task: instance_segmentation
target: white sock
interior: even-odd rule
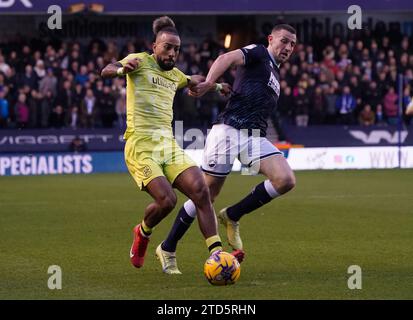
[[[281,195],[275,190],[275,189],[270,181],[271,180],[265,180],[264,183],[265,190],[266,190],[270,197],[274,199],[275,198]]]
[[[186,212],[190,217],[195,218],[196,218],[196,208],[192,200],[187,200],[183,205]]]

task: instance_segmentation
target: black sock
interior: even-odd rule
[[[184,206],[182,206],[178,213],[171,230],[168,235],[167,239],[163,242],[161,246],[163,250],[170,252],[175,252],[178,242],[190,227],[195,218],[188,215],[186,211]]]
[[[254,188],[250,194],[236,204],[232,206],[227,208],[227,214],[230,219],[234,221],[238,221],[242,216],[260,207],[269,202],[273,199],[268,193],[265,188],[264,181]]]

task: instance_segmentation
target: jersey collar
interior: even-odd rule
[[[276,63],[275,59],[272,54],[268,49],[267,47],[267,51],[271,59],[275,66],[277,66],[278,70],[280,68],[281,62],[280,64]]]

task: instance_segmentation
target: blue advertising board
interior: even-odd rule
[[[0,155],[0,176],[16,176],[39,175],[81,174],[86,174],[112,172],[127,172],[123,152],[92,152],[90,153],[60,153],[26,154],[4,154]]]
[[[413,146],[413,127],[411,126],[404,128],[398,132],[397,127],[387,126],[368,126],[370,127],[355,126],[323,125],[325,126],[310,126],[306,127],[286,126],[285,130],[288,140],[295,144],[301,144],[307,147],[337,147],[370,146],[398,146],[399,144],[403,146]]]
[[[86,144],[88,152],[105,151],[123,151],[124,146],[123,131],[119,129],[80,129],[76,130],[66,129],[37,129],[39,130],[0,130],[0,154],[13,153],[34,153],[57,152],[68,152],[71,141],[76,137],[80,137]],[[399,133],[396,127],[386,126],[373,126],[369,127],[328,125],[300,127],[290,125],[285,127],[285,132],[287,136],[287,140],[294,144],[299,144],[306,147],[379,146],[397,146],[399,142],[403,146],[413,146],[413,126],[404,127]],[[207,131],[196,128],[188,128],[175,131],[175,137],[179,145],[186,149],[204,149]]]

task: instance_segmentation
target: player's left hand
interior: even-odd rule
[[[200,97],[212,89],[215,88],[215,83],[211,83],[206,81],[204,81],[195,86],[191,88],[190,87],[189,95],[195,97]]]

